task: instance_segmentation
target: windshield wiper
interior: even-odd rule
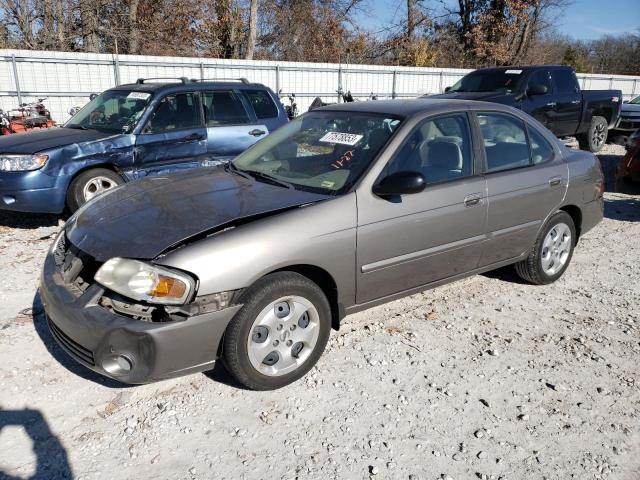
[[[253,170],[244,170],[242,171],[253,177],[257,180],[291,189],[295,189],[292,184],[281,180],[268,174],[261,172]]]
[[[65,128],[79,129],[83,130],[87,130],[89,129],[85,126],[78,124],[73,124],[65,126]]]
[[[252,177],[249,175],[243,170],[238,169],[238,167],[234,164],[232,160],[229,160],[224,166],[225,171],[234,173],[239,175],[245,178],[249,179]]]

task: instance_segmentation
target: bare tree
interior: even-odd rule
[[[256,44],[257,30],[258,4],[258,0],[250,0],[249,28],[247,40],[247,46],[245,56],[246,59],[253,59]]]

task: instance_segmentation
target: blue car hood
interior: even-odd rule
[[[50,128],[27,133],[15,134],[0,136],[0,153],[8,154],[32,154],[67,145],[75,144],[97,140],[108,137],[113,136],[114,132],[109,133],[95,130],[88,130],[65,128]]]
[[[290,189],[253,180],[225,171],[222,167],[199,169],[167,176],[150,177],[124,185],[96,199],[77,212],[68,222],[67,237],[73,244],[99,261],[105,261],[113,257],[151,259],[195,236],[205,235],[229,226],[268,214],[330,198],[330,196]]]

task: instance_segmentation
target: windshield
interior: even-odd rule
[[[151,98],[151,94],[147,92],[120,90],[108,90],[96,97],[85,106],[63,126],[70,128],[82,128],[122,132],[124,130],[130,131],[135,125],[143,113]]]
[[[629,101],[630,104],[640,104],[640,96],[638,96]]]
[[[327,194],[337,194],[347,191],[358,179],[370,164],[400,123],[399,119],[383,115],[355,112],[316,111],[308,113],[277,130],[235,159],[232,165],[240,171],[253,176],[260,181],[269,181],[293,188]]]
[[[453,92],[490,92],[511,93],[518,89],[520,83],[524,75],[522,70],[518,69],[506,69],[504,70],[480,70],[469,73],[458,81],[450,90]]]

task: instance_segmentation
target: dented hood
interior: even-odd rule
[[[329,196],[290,189],[245,178],[220,168],[204,168],[169,176],[151,177],[125,185],[96,199],[78,212],[68,223],[67,234],[70,241],[80,249],[100,261],[105,261],[113,257],[151,259],[194,236],[210,233],[240,221],[329,198]]]
[[[51,128],[25,133],[2,136],[0,138],[0,153],[9,154],[33,154],[62,146],[97,140],[111,136],[115,136],[113,132],[107,133],[95,130],[86,130],[66,128]]]

